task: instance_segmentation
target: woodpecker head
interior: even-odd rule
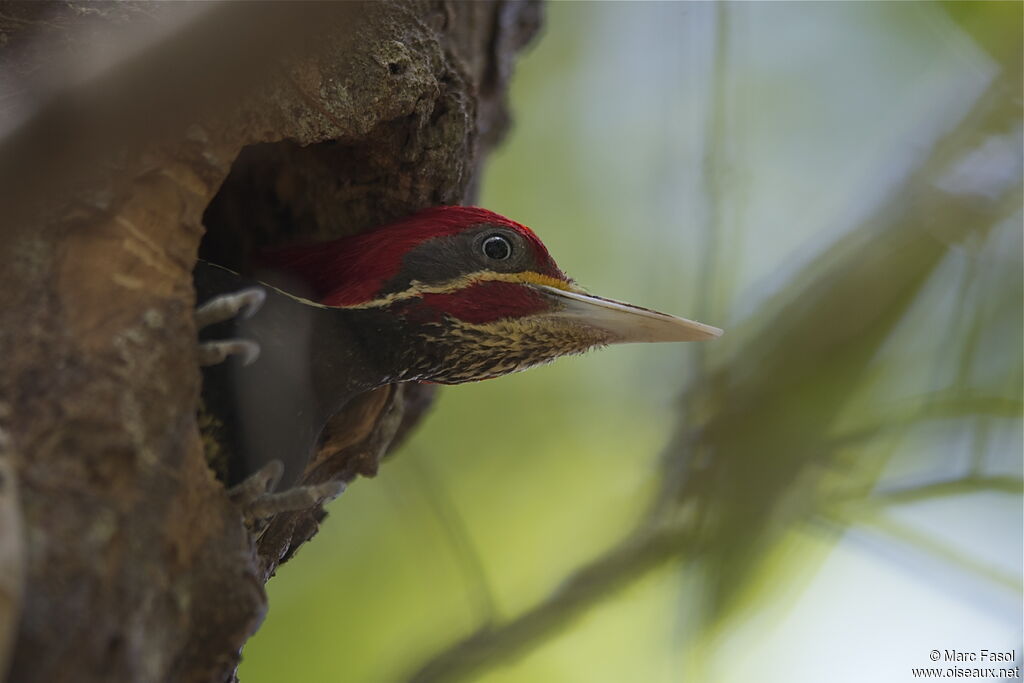
[[[689,341],[715,338],[722,330],[651,310],[587,294],[559,269],[545,247],[529,228],[482,208],[449,206],[428,209],[370,232],[316,245],[281,249],[266,254],[265,264],[305,281],[321,305],[349,310],[370,321],[384,319],[401,330],[402,348],[396,351],[399,368],[395,379],[453,384],[496,377],[608,344],[636,342]]]

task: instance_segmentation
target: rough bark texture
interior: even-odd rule
[[[0,151],[3,226],[0,241],[0,459],[0,662],[11,681],[220,681],[232,679],[241,646],[258,627],[267,605],[262,583],[316,531],[320,509],[273,520],[258,544],[205,462],[195,414],[199,389],[190,273],[207,226],[202,252],[244,270],[255,247],[353,233],[429,205],[470,200],[482,160],[507,128],[505,93],[514,55],[539,28],[539,7],[532,3],[433,3],[408,1],[370,5],[6,4],[0,6],[0,85],[5,103]],[[381,388],[336,418],[308,476],[311,480],[373,474],[384,450],[401,439],[429,403],[429,391],[412,386]]]

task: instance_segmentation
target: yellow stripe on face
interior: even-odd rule
[[[372,300],[341,308],[352,309],[362,309],[388,306],[396,302],[418,297],[427,294],[444,294],[453,292],[481,282],[503,282],[533,285],[544,285],[581,294],[585,292],[571,283],[557,278],[532,271],[527,271],[516,273],[502,273],[491,271],[479,271],[464,275],[444,283],[428,284],[414,280],[406,290],[392,293]]]
[[[532,271],[524,271],[526,272],[508,274],[510,277],[509,282],[521,282],[527,284],[544,285],[583,294],[583,290],[564,280]]]

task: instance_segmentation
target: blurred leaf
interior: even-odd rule
[[[707,581],[705,621],[710,626],[727,616],[762,558],[792,525],[808,520],[820,507],[823,475],[843,465],[831,443],[836,420],[860,387],[872,376],[875,359],[952,246],[973,237],[981,241],[1009,207],[1019,206],[1019,176],[1009,189],[995,188],[993,198],[945,192],[936,182],[956,160],[971,153],[979,140],[1019,123],[1019,103],[1007,102],[1003,82],[996,82],[961,125],[937,145],[930,156],[873,216],[821,255],[741,329],[729,331],[742,340],[713,373],[693,387],[675,444],[668,450],[666,491],[654,514],[665,514],[675,504],[693,518],[699,540],[695,558]],[[887,456],[860,460],[858,473],[843,469],[846,481],[867,496]]]
[[[943,0],[941,4],[951,18],[997,61],[1012,71],[1020,71],[1021,47],[1024,42],[1024,2],[974,2],[962,0]]]

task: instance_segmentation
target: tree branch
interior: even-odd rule
[[[249,248],[291,240],[356,232],[428,205],[466,201],[485,152],[502,137],[508,68],[540,20],[534,3],[450,4],[402,0],[389,3],[6,3],[0,16],[0,178],[4,230],[0,242],[0,424],[0,512],[16,507],[0,524],[0,673],[8,663],[10,681],[222,681],[232,679],[240,649],[266,611],[263,581],[313,533],[322,510],[306,511],[314,521],[271,548],[257,545],[206,462],[195,419],[199,386],[191,272],[206,228],[203,249],[245,266]],[[330,434],[317,465],[342,477],[374,472],[384,450],[407,432],[433,393],[411,387],[395,393],[355,448],[337,446],[346,434]],[[13,661],[3,661],[3,635],[17,624]],[[354,418],[341,415],[336,423],[344,430]]]

